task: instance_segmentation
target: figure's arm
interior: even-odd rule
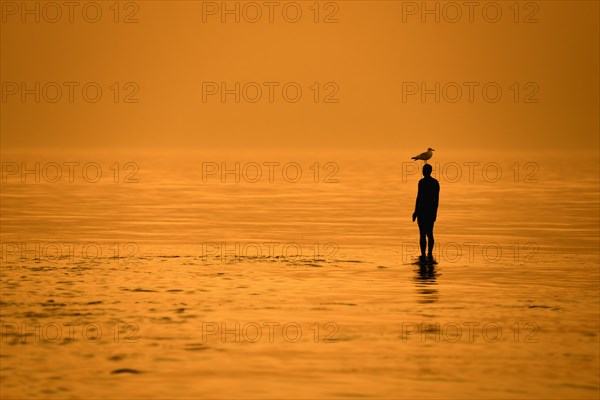
[[[437,213],[439,200],[439,196],[440,188],[439,183],[436,182],[436,188],[434,196],[434,221],[435,221],[437,217]]]
[[[415,207],[412,217],[412,221],[414,222],[418,214],[419,205],[421,196],[421,191],[422,193],[421,187],[421,183],[419,180],[418,189],[418,193],[416,198]]]

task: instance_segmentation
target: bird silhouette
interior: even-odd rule
[[[435,150],[431,148],[427,148],[429,149],[425,152],[418,155],[414,157],[411,158],[414,160],[422,160],[426,163],[433,155],[433,153],[431,153]]]

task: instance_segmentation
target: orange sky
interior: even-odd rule
[[[479,2],[470,24],[466,6],[458,23],[444,22],[444,11],[452,19],[456,3],[428,2],[430,7],[440,6],[440,23],[434,23],[432,15],[422,24],[420,10],[408,15],[411,6],[421,7],[421,2],[367,1],[320,2],[319,24],[314,22],[314,1],[276,2],[272,24],[268,20],[268,7],[257,1],[263,14],[258,23],[234,22],[234,15],[222,24],[220,15],[203,15],[203,9],[220,8],[223,2],[179,1],[156,1],[120,2],[119,24],[113,21],[112,1],[93,2],[103,10],[99,23],[88,23],[82,16],[82,5],[74,10],[72,24],[66,7],[57,23],[46,21],[55,17],[55,9],[43,9],[44,3],[28,2],[30,8],[40,7],[40,23],[34,22],[35,14],[27,15],[22,23],[21,2],[1,1],[1,143],[3,151],[16,147],[197,148],[216,147],[387,148],[466,148],[599,150],[599,3],[595,1],[558,1],[520,2],[516,24],[512,1],[499,1],[488,7],[488,15],[494,16],[493,5],[499,5],[502,13],[498,23],[486,22],[482,9],[488,2]],[[256,81],[263,91],[259,101],[235,103],[233,94],[223,103],[218,93],[203,100],[203,82],[224,82],[230,88]],[[403,89],[424,83],[432,89],[437,81],[442,87],[452,81],[464,89],[460,100],[454,103],[429,95],[423,103],[419,93],[403,98]],[[96,104],[84,100],[81,89],[87,82],[96,82],[102,90],[102,97]],[[298,83],[303,96],[296,104],[284,100],[281,89],[288,82]],[[490,82],[492,95],[497,84],[503,91],[497,104],[484,100],[481,88]],[[20,100],[23,81],[30,88],[40,81],[40,103],[35,103],[33,93]],[[283,5],[293,18],[295,3],[303,10],[299,23],[284,20]],[[56,104],[47,100],[55,95],[53,82],[62,87],[62,97]],[[123,103],[124,96],[137,86],[136,103]],[[336,103],[323,103],[324,96],[337,88]],[[524,103],[525,97],[538,88],[537,103]],[[251,19],[255,11],[243,1],[238,5]],[[65,82],[77,82],[72,103]],[[276,82],[272,104],[265,82]],[[469,101],[467,82],[475,82],[473,103]],[[338,23],[325,23],[321,20],[333,11]],[[121,22],[132,11],[138,23]],[[119,82],[119,103],[114,101],[114,83]],[[454,97],[456,85],[447,86],[447,98]],[[319,82],[319,102],[314,102],[315,82]],[[255,86],[247,86],[247,98],[254,97]],[[519,87],[518,102],[514,101],[515,81]],[[538,23],[523,23],[530,14]],[[93,17],[93,7],[86,10]]]

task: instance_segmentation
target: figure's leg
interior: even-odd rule
[[[428,227],[427,233],[428,249],[428,257],[432,257],[433,250],[434,246],[434,239],[433,232],[434,222],[431,222]]]
[[[425,257],[426,247],[426,240],[427,228],[424,224],[420,223],[417,225],[419,226],[420,240],[421,257]]]

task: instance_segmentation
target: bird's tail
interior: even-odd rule
[[[419,159],[417,158],[419,157],[413,157],[410,159],[415,160]]]

